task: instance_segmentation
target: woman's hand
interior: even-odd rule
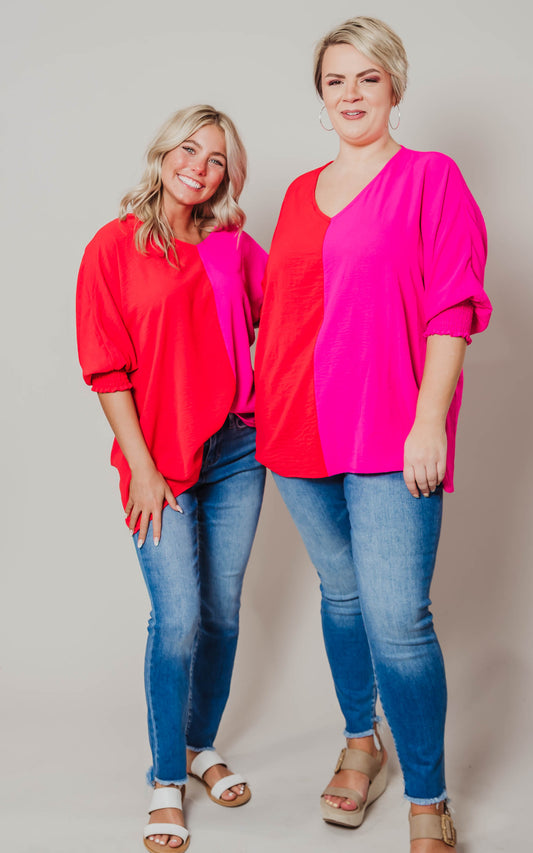
[[[132,535],[140,518],[140,525],[138,543],[138,548],[141,548],[145,541],[151,516],[154,545],[158,546],[161,535],[161,520],[163,503],[166,500],[173,510],[183,512],[176,500],[169,485],[153,463],[132,471],[128,502],[125,509],[126,515],[130,515],[129,524],[130,531]]]
[[[161,535],[161,521],[162,507],[165,499],[174,510],[181,512],[170,487],[155,465],[143,435],[131,390],[98,394],[103,409],[131,471],[131,480],[128,501],[125,508],[126,516],[130,515],[129,528],[132,534],[140,517],[140,527],[138,543],[140,549],[145,541],[151,516],[153,521],[153,534],[154,544],[158,546]]]
[[[403,476],[408,489],[414,497],[420,497],[420,492],[427,498],[443,480],[446,472],[447,440],[444,423],[423,421],[416,419],[404,445],[404,465]]]
[[[467,342],[462,338],[446,335],[430,335],[428,339],[425,366],[419,393],[415,420],[404,446],[404,480],[411,494],[415,497],[420,497],[420,492],[427,497],[443,480],[446,472],[447,440],[445,428],[447,414],[462,368]]]

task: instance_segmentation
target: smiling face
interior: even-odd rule
[[[167,153],[163,159],[161,169],[161,179],[163,187],[163,208],[170,221],[178,209],[189,208],[207,201],[213,197],[225,177],[227,165],[226,152],[226,143],[224,131],[218,125],[204,125],[181,144]]]
[[[335,44],[326,49],[322,62],[322,95],[331,123],[343,142],[353,145],[366,145],[379,140],[389,138],[388,125],[390,111],[394,103],[394,99],[390,75],[380,66],[349,44]]]

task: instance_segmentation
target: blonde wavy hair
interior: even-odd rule
[[[317,92],[322,98],[322,68],[324,53],[329,46],[347,43],[380,65],[390,74],[395,104],[399,104],[405,92],[407,84],[408,61],[405,49],[400,38],[389,26],[379,19],[363,16],[359,16],[348,20],[331,31],[317,43],[314,55],[314,81]]]
[[[195,105],[176,112],[160,129],[146,152],[146,167],[140,182],[121,199],[119,217],[122,221],[131,212],[141,223],[135,234],[136,249],[145,254],[149,245],[157,247],[163,251],[168,262],[173,266],[179,265],[173,233],[163,209],[163,188],[161,178],[161,168],[165,155],[188,139],[202,127],[208,125],[215,125],[225,132],[227,163],[225,177],[213,197],[206,202],[193,207],[193,221],[200,230],[206,232],[231,228],[242,229],[246,217],[238,202],[246,179],[247,167],[246,151],[235,126],[227,115],[208,105]]]

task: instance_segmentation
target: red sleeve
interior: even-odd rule
[[[132,386],[127,375],[137,367],[135,351],[122,316],[121,305],[119,267],[115,242],[110,239],[105,227],[93,240],[86,249],[79,272],[76,301],[77,336],[79,357],[85,382],[100,392],[126,390]]]
[[[125,369],[92,375],[92,390],[98,393],[110,393],[120,391],[128,390],[132,388],[132,384]]]

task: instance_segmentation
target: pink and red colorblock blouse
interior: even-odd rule
[[[315,191],[320,168],[303,175],[289,187],[281,209],[265,277],[265,296],[256,356],[257,420],[257,459],[283,476],[318,478],[341,473],[377,473],[403,470],[404,443],[414,421],[418,394],[424,367],[427,335],[440,334],[469,337],[487,326],[492,308],[482,286],[486,254],[486,233],[482,215],[454,161],[442,154],[417,152],[402,147],[376,176],[344,209],[330,218],[317,207]],[[444,489],[452,492],[456,426],[462,395],[462,375],[447,416],[448,457]]]
[[[240,415],[248,424],[254,424],[254,388],[250,352],[262,304],[261,286],[267,254],[248,234],[235,231],[213,231],[198,246],[176,240],[180,269],[170,266],[161,251],[153,246],[143,255],[135,247],[134,236],[139,221],[131,215],[124,221],[116,220],[104,226],[87,246],[79,273],[77,296],[77,323],[79,355],[85,381],[98,393],[131,389],[143,434],[156,466],[178,496],[198,480],[205,441],[221,427],[230,411]],[[115,439],[110,460],[119,471],[121,496],[125,507],[128,500],[130,469]]]

